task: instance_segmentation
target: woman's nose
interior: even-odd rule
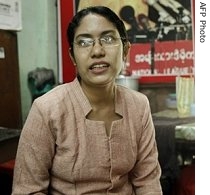
[[[92,57],[96,56],[96,57],[100,56],[104,56],[105,54],[105,49],[104,48],[99,40],[98,40],[96,41],[95,41],[91,49],[91,55]]]

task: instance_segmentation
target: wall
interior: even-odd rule
[[[27,85],[27,80],[28,72],[37,68],[38,67],[44,67],[53,69],[57,80],[57,66],[58,62],[57,39],[57,9],[56,0],[22,0],[22,23],[23,29],[18,33],[18,44],[19,64],[20,76],[21,94],[22,114],[23,122],[24,122],[28,114],[31,104],[31,95],[29,89]]]

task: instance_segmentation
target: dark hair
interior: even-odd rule
[[[124,47],[128,41],[128,39],[125,26],[123,22],[112,10],[107,7],[103,6],[92,6],[83,9],[76,13],[71,22],[69,23],[67,31],[67,37],[69,45],[71,49],[70,51],[73,56],[73,44],[75,33],[76,28],[80,25],[81,20],[87,15],[91,13],[97,14],[102,16],[104,17],[112,23],[117,29],[120,35],[123,45]]]

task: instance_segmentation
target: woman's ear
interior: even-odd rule
[[[74,66],[76,66],[75,57],[74,59],[73,53],[70,47],[69,50],[69,55],[72,62],[73,62]]]
[[[129,53],[129,51],[131,46],[130,42],[128,42],[124,45],[123,56],[124,60],[126,60],[127,56]]]

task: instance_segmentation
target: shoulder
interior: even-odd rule
[[[148,99],[146,95],[138,91],[133,90],[122,86],[118,86],[118,93],[120,97],[117,100],[120,106],[121,108],[122,106],[122,112],[125,117],[129,122],[133,124],[134,130],[136,129],[139,130],[138,133],[142,132],[146,127],[148,124],[152,124],[152,120],[151,113],[150,104]]]
[[[119,85],[117,85],[117,88],[121,97],[125,99],[126,101],[131,102],[133,102],[131,101],[138,103],[136,102],[141,102],[141,104],[143,104],[148,103],[148,99],[146,95],[140,92],[126,87]]]
[[[51,104],[58,103],[62,101],[67,97],[69,93],[69,89],[71,88],[71,84],[69,83],[65,84],[62,84],[57,86],[43,95],[39,97],[36,99],[35,100],[36,103],[41,104]]]
[[[133,118],[133,119],[136,118],[137,120],[142,119],[145,117],[149,117],[148,116],[151,112],[149,100],[148,100],[147,96],[142,93],[138,91],[133,90],[129,88],[127,88],[123,86],[118,85],[117,88],[118,93],[117,96],[117,101],[119,105],[123,108],[124,112],[125,113],[129,113],[129,116]]]
[[[78,87],[76,87],[75,81],[73,81],[71,82],[59,85],[54,88],[43,95],[35,99],[33,105],[35,105],[41,109],[42,110],[50,111],[59,110],[65,110],[68,108],[66,107],[71,107],[72,102],[73,98],[72,96],[74,96],[76,90],[78,90]]]

